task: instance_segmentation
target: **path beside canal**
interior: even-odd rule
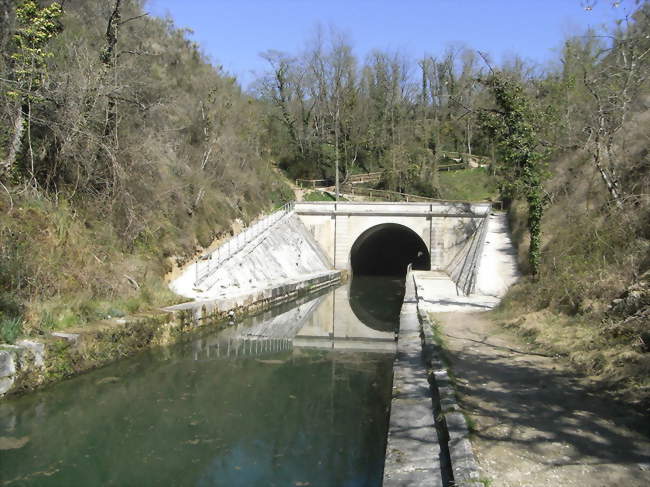
[[[490,479],[492,487],[587,486],[593,487],[619,485],[629,487],[645,487],[650,485],[650,438],[639,433],[643,429],[650,430],[649,419],[612,402],[590,389],[586,380],[575,375],[569,365],[557,359],[537,353],[512,334],[491,321],[487,315],[472,313],[439,313],[431,315],[441,326],[441,334],[446,344],[462,407],[467,413],[473,427],[472,442],[483,479]]]

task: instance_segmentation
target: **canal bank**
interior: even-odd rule
[[[219,330],[230,319],[260,312],[278,305],[338,284],[346,278],[343,271],[327,271],[306,276],[301,279],[291,279],[267,288],[234,295],[227,298],[203,301],[194,301],[155,312],[122,318],[115,318],[27,340],[20,340],[14,345],[0,345],[0,400],[6,395],[28,392],[128,357],[151,347],[170,345],[179,341],[188,339],[199,329],[206,326],[212,326]]]
[[[155,484],[253,486],[281,485],[338,486],[381,486],[394,354],[394,332],[382,329],[383,323],[363,322],[357,317],[359,305],[366,306],[359,290],[351,297],[349,284],[306,298],[236,322],[220,331],[204,326],[191,340],[171,346],[156,348],[31,394],[6,398],[0,405],[0,444],[2,460],[0,483],[10,485],[150,485]],[[370,316],[390,300],[383,299],[359,315]]]
[[[399,327],[396,359],[394,364],[391,409],[383,478],[383,486],[388,487],[410,486],[415,487],[434,486],[481,487],[478,470],[470,442],[467,424],[456,402],[455,394],[450,382],[448,372],[439,357],[437,345],[434,341],[432,325],[426,313],[421,309],[415,276],[410,272],[406,275],[404,299],[399,318]]]

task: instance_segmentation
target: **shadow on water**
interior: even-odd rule
[[[350,306],[357,318],[367,326],[379,331],[398,331],[399,315],[404,296],[405,274],[408,266],[412,265],[414,269],[425,270],[431,268],[431,259],[427,246],[420,236],[406,226],[392,223],[377,225],[368,229],[357,238],[351,249],[350,260],[353,276],[350,286],[349,294]]]

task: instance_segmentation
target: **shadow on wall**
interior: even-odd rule
[[[430,270],[430,254],[425,243],[417,233],[405,226],[392,223],[373,226],[358,237],[351,249],[351,262],[352,272],[354,277],[365,275],[405,277],[407,266],[413,264],[413,270]]]

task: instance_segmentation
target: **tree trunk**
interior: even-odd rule
[[[25,118],[23,108],[21,103],[17,103],[17,112],[15,116],[13,136],[6,159],[0,163],[0,172],[5,173],[9,173],[15,164],[18,153],[21,151],[22,147],[23,136],[25,128]]]
[[[10,34],[12,30],[10,26],[11,22],[11,9],[12,9],[10,0],[0,0],[0,53],[8,58],[9,54],[6,47],[9,42]]]
[[[620,208],[622,206],[620,194],[616,180],[612,177],[607,169],[603,167],[600,161],[595,157],[595,164],[610,194],[614,200],[616,205]]]
[[[105,36],[106,40],[106,45],[101,57],[106,70],[109,71],[115,67],[115,48],[118,41],[119,30],[121,19],[121,0],[116,0],[114,9],[109,19]],[[117,138],[117,101],[113,96],[109,96],[104,130],[103,135],[105,138],[113,132]]]

